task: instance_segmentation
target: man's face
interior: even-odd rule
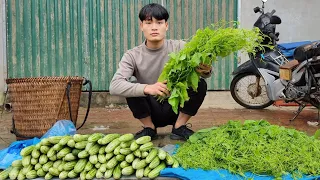
[[[168,28],[168,24],[164,19],[162,20],[158,20],[152,17],[152,19],[148,20],[144,20],[144,21],[140,23],[140,27],[143,32],[145,37],[148,41],[155,42],[161,41],[165,38],[166,32]]]

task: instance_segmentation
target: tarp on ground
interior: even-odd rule
[[[185,180],[219,180],[223,179],[230,180],[240,180],[244,179],[263,180],[271,180],[275,179],[275,177],[266,175],[259,175],[248,172],[245,173],[245,176],[240,176],[242,175],[232,173],[227,170],[223,169],[218,170],[214,170],[192,169],[184,169],[181,167],[177,168],[173,168],[167,167],[160,172],[160,176],[165,177],[180,178],[178,179]],[[178,144],[174,145],[170,144],[172,145],[167,145],[162,148],[163,150],[167,151],[171,155],[176,153],[179,147],[179,145]],[[320,177],[320,176],[310,176],[306,175],[299,179],[300,180],[308,180],[319,179]],[[290,173],[282,177],[283,180],[294,180]]]

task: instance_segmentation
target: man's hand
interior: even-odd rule
[[[200,75],[201,76],[205,78],[210,77],[212,69],[212,66],[210,65],[208,65],[200,63],[200,64],[196,69],[196,73],[197,71]]]
[[[166,84],[166,80],[165,82],[161,83],[163,82],[158,82],[154,84],[150,85],[147,85],[144,90],[144,93],[150,95],[159,95],[165,97],[165,96],[169,96],[170,94],[168,90]]]

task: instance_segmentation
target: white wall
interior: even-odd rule
[[[320,0],[269,0],[265,5],[265,11],[271,12],[274,8],[276,11],[275,15],[277,15],[282,19],[282,23],[277,26],[277,31],[280,32],[279,41],[278,43],[285,43],[301,41],[310,40],[320,40]],[[254,23],[260,15],[259,13],[255,14],[252,9],[257,6],[261,7],[263,1],[259,0],[239,0],[239,5],[240,9],[239,13],[240,19],[240,24],[242,28],[252,28]],[[247,60],[242,54],[241,56],[241,63]]]

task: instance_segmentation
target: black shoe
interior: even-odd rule
[[[185,125],[180,126],[179,128],[175,129],[173,125],[171,136],[170,134],[170,137],[171,139],[176,140],[187,140],[194,132]]]
[[[143,129],[135,134],[135,139],[137,139],[143,136],[150,136],[152,140],[156,139],[157,137],[157,132],[155,128],[155,130],[149,127],[143,127]]]

